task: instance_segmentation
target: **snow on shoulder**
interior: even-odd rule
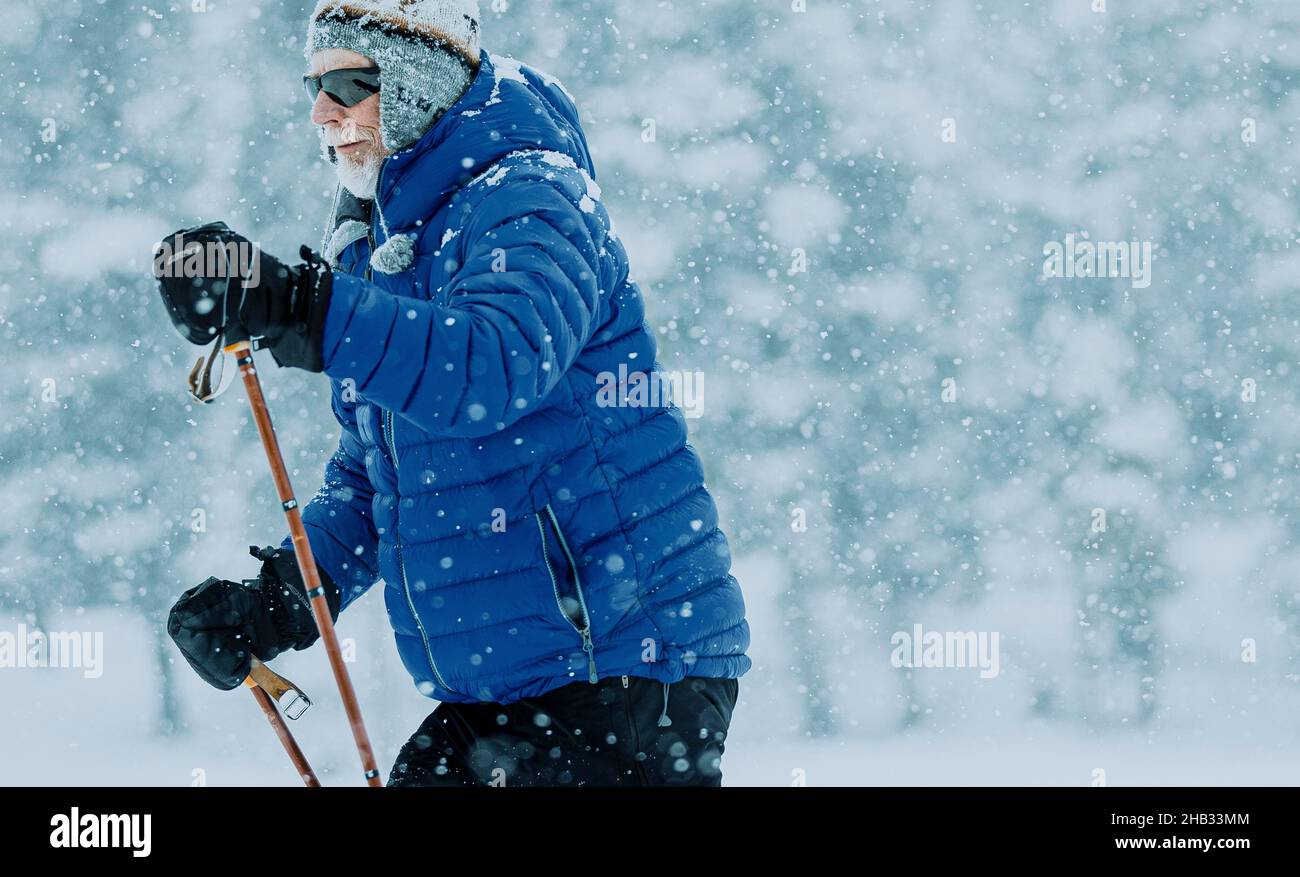
[[[479,185],[494,186],[500,184],[512,169],[512,162],[527,160],[536,156],[542,163],[567,170],[577,170],[584,180],[586,191],[579,203],[580,209],[587,214],[595,213],[597,203],[601,200],[602,192],[601,188],[585,169],[580,167],[569,155],[552,150],[519,150],[510,153],[466,184],[468,188]]]

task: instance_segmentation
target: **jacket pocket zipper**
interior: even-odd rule
[[[394,539],[402,582],[404,595],[409,609],[420,633],[426,657],[435,680],[442,688],[454,694],[460,694],[447,683],[441,675],[434,660],[426,631],[418,615],[411,596],[405,568],[399,531],[395,520]],[[393,428],[393,413],[385,410],[385,421],[384,430],[393,464],[395,473],[398,472],[397,452]],[[400,515],[400,503],[396,515]]]
[[[563,536],[552,508],[548,503],[543,512],[535,513],[540,533],[544,561],[552,582],[556,603],[561,613],[580,636],[582,640],[582,647],[588,658],[589,682],[594,684],[598,682],[589,612],[581,586],[576,562]],[[578,617],[566,610],[560,590],[560,579],[557,575],[550,555],[546,530],[548,524],[565,557],[572,580],[572,587],[578,606]],[[569,581],[566,576],[565,585],[567,590]],[[545,515],[546,523],[542,522]]]

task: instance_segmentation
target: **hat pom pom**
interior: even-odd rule
[[[381,273],[390,274],[400,273],[408,269],[414,261],[414,242],[412,236],[402,235],[395,235],[374,251],[370,261],[373,268]]]

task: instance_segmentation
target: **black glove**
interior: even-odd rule
[[[320,637],[292,550],[250,547],[252,555],[264,561],[258,578],[239,583],[211,578],[184,593],[169,612],[168,633],[199,676],[215,687],[227,691],[240,685],[250,672],[253,655],[268,662],[285,650],[309,648]],[[340,609],[340,593],[326,573],[318,568],[332,619],[337,619]]]
[[[307,246],[301,248],[302,265],[287,266],[220,222],[175,232],[156,246],[154,266],[159,290],[174,325],[189,342],[201,345],[211,343],[219,333],[242,333],[251,338],[263,338],[279,366],[323,372],[322,348],[325,322],[332,290],[332,270]]]

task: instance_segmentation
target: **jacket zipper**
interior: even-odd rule
[[[446,690],[453,693],[460,693],[447,684],[441,675],[434,660],[426,631],[420,619],[413,602],[405,569],[401,543],[398,528],[395,523],[394,538],[404,594],[409,609],[420,633],[427,660],[436,682]],[[395,472],[398,472],[398,460],[393,427],[394,419],[391,411],[385,411],[386,424],[384,430]],[[400,507],[397,513],[400,515]]]
[[[593,684],[598,682],[597,668],[594,658],[594,645],[591,633],[590,617],[580,582],[577,565],[560,529],[554,513],[549,504],[544,509],[555,535],[567,558],[579,604],[582,618],[581,627],[565,609],[559,591],[558,581],[547,548],[546,535],[540,512],[536,514],[541,541],[544,560],[552,582],[555,599],[561,613],[570,623],[581,637],[584,651],[588,660],[589,682]]]
[[[369,252],[366,258],[365,280],[372,283],[373,277],[373,271],[370,260],[374,253],[377,243],[373,227],[374,218],[372,214],[370,225],[367,236],[369,248]]]
[[[379,209],[378,200],[382,191],[382,185],[384,174],[390,157],[386,158],[381,166],[377,181],[375,192],[375,197],[372,201],[368,227],[368,242],[370,251],[367,255],[365,274],[365,281],[372,282],[373,277],[373,269],[370,261],[374,254],[377,244],[377,238],[375,232],[375,223]]]
[[[460,693],[447,684],[441,675],[433,658],[427,633],[420,619],[413,602],[405,569],[400,536],[395,525],[394,539],[405,598],[409,609],[420,633],[427,660],[436,682],[449,692]],[[391,411],[385,411],[385,419],[384,430],[395,472],[399,471],[398,458],[393,427],[393,415]],[[371,282],[373,273],[370,260],[373,255],[377,243],[374,230],[375,214],[379,207],[372,202],[372,212],[368,229],[368,240],[370,252],[367,256],[365,279]],[[384,168],[381,168],[376,190],[376,200],[381,187]]]

